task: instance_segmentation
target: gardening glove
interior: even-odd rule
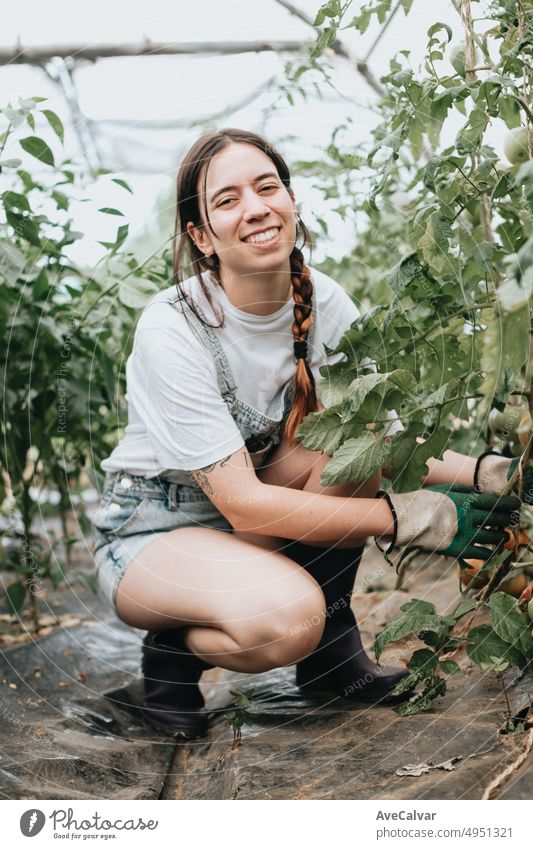
[[[510,459],[495,453],[488,452],[479,456],[474,477],[474,485],[477,492],[497,495],[502,494],[518,466],[519,458]],[[522,500],[529,505],[533,504],[533,466],[527,466],[523,473]],[[518,480],[512,490],[518,494]]]
[[[468,486],[447,484],[427,487],[419,491],[402,494],[387,493],[386,497],[395,514],[396,544],[412,546],[449,556],[487,560],[494,552],[488,546],[507,541],[511,537],[503,528],[516,523],[521,500],[514,496],[499,496],[476,493]]]

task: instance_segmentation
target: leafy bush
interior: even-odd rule
[[[492,24],[481,34],[476,33],[469,2],[451,1],[458,13],[458,32],[438,20],[428,30],[425,60],[419,72],[410,67],[409,50],[400,51],[381,80],[385,92],[377,105],[379,120],[370,150],[356,149],[342,143],[351,129],[351,116],[334,129],[324,163],[306,160],[297,164],[301,173],[314,174],[325,199],[334,199],[338,215],[352,222],[358,241],[342,261],[337,278],[364,303],[373,303],[345,334],[334,352],[346,354],[344,362],[322,370],[329,386],[322,396],[327,410],[307,416],[297,435],[305,447],[333,454],[320,479],[324,485],[371,477],[381,466],[392,466],[392,487],[401,492],[419,488],[430,456],[439,459],[449,446],[468,452],[477,450],[491,407],[503,412],[511,395],[522,400],[521,416],[533,409],[530,298],[533,288],[533,114],[531,94],[533,23],[530,4],[493,0],[483,5],[483,18]],[[468,656],[486,671],[516,666],[524,673],[533,659],[533,642],[526,618],[511,597],[496,590],[513,566],[517,552],[497,554],[486,568],[491,579],[476,601],[467,598],[451,616],[441,616],[430,603],[413,599],[376,641],[377,657],[387,642],[416,632],[429,648],[417,650],[408,663],[412,675],[399,688],[422,682],[423,688],[398,711],[409,713],[428,708],[434,698],[444,693],[446,685],[438,670],[451,675],[457,665],[440,658],[455,644],[454,627],[467,611],[485,606],[492,621],[468,631]],[[308,62],[290,70],[294,84],[321,69],[327,75],[327,50],[342,28],[364,32],[373,18],[383,22],[391,7],[385,0],[370,0],[350,19],[351,2],[334,2],[321,6],[314,23],[321,30]],[[405,429],[391,438],[373,436],[366,425],[386,420],[385,410],[396,408]],[[507,125],[504,149],[509,162],[502,162],[487,139],[494,121]],[[522,425],[522,466],[529,461],[531,419]],[[445,121],[459,118],[462,124],[452,144]],[[402,7],[408,15],[412,2],[406,0]],[[323,269],[335,273],[327,259]],[[487,431],[487,446],[494,437]]]
[[[50,578],[56,587],[62,579],[61,561],[31,530],[40,503],[29,491],[58,490],[65,535],[71,489],[77,485],[83,469],[90,475],[93,459],[108,455],[125,421],[124,376],[119,367],[129,353],[137,309],[170,278],[169,258],[164,252],[140,265],[132,254],[120,250],[128,234],[128,225],[119,225],[115,241],[103,243],[107,253],[94,269],[82,268],[69,257],[68,248],[83,235],[73,229],[69,210],[93,179],[105,179],[105,175],[88,176],[72,159],[57,163],[51,145],[63,142],[64,129],[58,116],[42,106],[42,98],[32,98],[0,111],[3,127],[0,137],[0,184],[3,215],[0,219],[0,278],[3,294],[0,304],[0,330],[5,341],[0,356],[2,387],[0,463],[2,474],[0,492],[6,529],[14,533],[19,543],[4,560],[4,568],[18,574],[6,593],[11,611],[20,610],[29,591],[36,628],[38,620],[35,594],[42,578]],[[55,140],[42,138],[35,133],[36,121],[45,119]],[[99,212],[104,215],[122,215],[119,211],[105,206]],[[113,178],[126,192],[131,190],[121,178]],[[33,174],[31,162],[39,169]]]

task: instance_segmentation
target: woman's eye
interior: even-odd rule
[[[272,185],[264,186],[262,187],[260,191],[273,189],[277,189],[277,186],[273,184]]]
[[[219,207],[225,205],[233,200],[235,200],[231,198],[226,198],[217,205]]]

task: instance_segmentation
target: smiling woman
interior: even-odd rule
[[[255,672],[295,663],[297,685],[305,691],[320,689],[372,702],[386,700],[408,670],[379,666],[366,655],[349,601],[367,535],[387,536],[431,550],[447,551],[460,543],[499,541],[515,500],[489,519],[497,499],[470,495],[470,511],[461,512],[461,497],[428,491],[375,499],[381,477],[323,487],[319,477],[330,456],[298,445],[295,432],[306,415],[322,408],[320,393],[324,371],[340,358],[326,354],[360,314],[350,298],[334,280],[306,264],[302,250],[309,235],[297,212],[288,166],[275,148],[256,133],[227,128],[201,137],[186,155],[178,174],[174,271],[176,284],[155,296],[140,316],[127,368],[128,424],[123,440],[102,464],[107,476],[101,504],[93,516],[97,586],[124,622],[149,631],[143,642],[144,716],[157,727],[191,736],[203,733],[208,725],[198,684],[201,672],[215,664],[234,671]],[[468,464],[449,473],[466,481],[473,471]],[[196,274],[183,274],[187,258]]]
[[[284,184],[279,174],[273,170],[267,155],[249,144],[235,142],[222,150],[205,168],[205,207],[200,211],[207,225],[196,226],[191,219],[186,224],[186,232],[204,257],[212,257],[217,265],[219,256],[224,259],[219,275],[220,284],[235,307],[258,315],[271,313],[273,307],[282,307],[292,295],[292,282],[285,267],[287,246],[294,246],[297,230],[294,195],[291,188]],[[269,293],[271,297],[264,305],[256,302],[258,283],[263,289],[265,270],[270,273]],[[237,181],[231,185],[218,187],[228,179]]]

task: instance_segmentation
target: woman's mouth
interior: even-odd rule
[[[270,229],[260,233],[253,234],[243,240],[246,243],[256,246],[269,245],[275,243],[278,239],[281,227],[274,227]]]

